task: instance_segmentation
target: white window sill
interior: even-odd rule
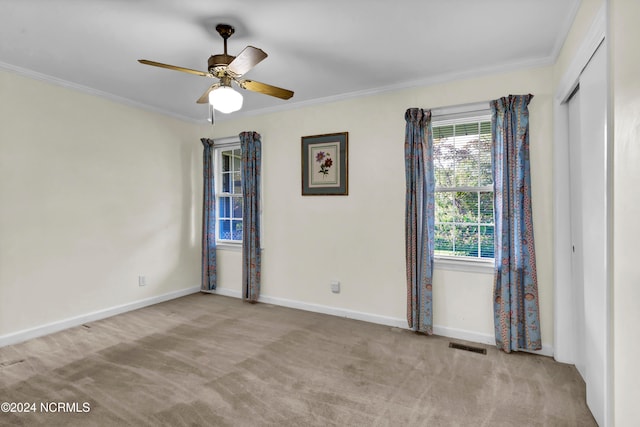
[[[235,243],[220,242],[216,244],[216,250],[230,251],[235,252],[241,252],[243,247],[241,242]],[[264,253],[264,247],[259,250]]]
[[[241,242],[235,243],[220,242],[216,243],[216,250],[233,251],[238,252],[242,251],[242,244]]]
[[[434,262],[434,268],[441,270],[449,270],[469,272],[475,273],[490,274],[494,274],[494,259],[487,260],[481,259],[468,259],[470,258],[463,259],[452,257],[441,257],[435,257]]]

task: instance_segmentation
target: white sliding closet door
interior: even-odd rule
[[[573,345],[575,359],[572,361],[584,379],[586,377],[585,362],[585,322],[584,299],[584,266],[583,243],[583,231],[582,182],[581,141],[580,98],[579,88],[572,96],[568,102],[569,120],[569,162],[570,184],[571,230],[571,252],[572,296],[571,301],[574,312]]]
[[[606,78],[606,50],[604,42],[595,53],[580,76],[578,92],[569,100],[569,134],[572,254],[572,283],[574,303],[576,366],[586,382],[587,404],[600,426],[605,426],[606,366],[607,337],[606,238],[606,103],[607,99]]]

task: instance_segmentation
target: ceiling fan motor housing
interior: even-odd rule
[[[222,67],[226,68],[235,58],[235,56],[224,54],[219,54],[217,55],[213,55],[209,57],[208,62],[208,71],[217,76],[218,78],[216,71]]]

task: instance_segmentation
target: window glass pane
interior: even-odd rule
[[[478,162],[478,138],[477,135],[456,137],[455,146],[455,186],[478,186],[478,180],[479,167]]]
[[[483,258],[494,258],[494,226],[480,226],[480,234],[481,252],[480,256]]]
[[[454,255],[453,245],[454,237],[454,229],[453,225],[447,224],[435,224],[435,254],[442,255]]]
[[[222,176],[222,182],[221,191],[224,193],[230,193],[231,189],[231,177],[230,173],[223,173]]]
[[[231,217],[231,213],[230,198],[228,197],[219,197],[218,202],[219,200],[218,207],[218,213],[217,213],[219,218],[229,218]]]
[[[456,192],[455,195],[454,205],[456,209],[455,220],[456,222],[473,223],[478,223],[478,192]]]
[[[456,226],[455,241],[454,240],[455,251],[455,255],[462,256],[478,257],[478,226]]]
[[[490,140],[491,134],[491,122],[489,121],[485,121],[480,123],[480,134],[484,136],[488,136]]]
[[[231,221],[229,220],[225,220],[221,219],[219,220],[218,221],[218,234],[220,239],[225,240],[231,240]]]
[[[236,171],[240,171],[241,167],[241,149],[237,149],[233,151],[233,170]]]
[[[454,198],[454,193],[450,192],[436,192],[434,196],[436,205],[435,214],[436,216],[435,221],[439,223],[450,223],[456,221],[457,216],[457,212],[455,206],[453,202]]]
[[[233,220],[221,219],[218,220],[219,234],[219,239],[223,240],[242,241],[242,220]]]
[[[227,151],[222,151],[221,155],[222,171],[225,172],[230,171],[232,166],[231,159],[232,151],[226,150]]]
[[[445,138],[449,138],[454,136],[454,126],[452,125],[447,125],[445,126],[434,126],[432,130],[432,134],[434,141],[437,139]]]
[[[491,167],[491,121],[459,123],[453,125],[437,126],[433,127],[434,151],[434,164],[437,187],[471,186],[488,185],[492,184]]]
[[[442,139],[434,139],[434,169],[436,181],[436,187],[450,187],[454,186],[455,170],[455,147],[454,140],[450,138],[444,138]],[[436,128],[441,129],[448,127]],[[451,125],[451,132],[453,128]]]
[[[242,241],[242,221],[240,220],[233,220],[231,225],[232,227],[232,240]]]
[[[494,223],[493,204],[493,192],[481,192],[480,195],[480,220],[479,218],[480,223],[490,223],[490,224]]]
[[[491,134],[486,135],[481,135],[479,143],[479,186],[491,185],[493,182],[492,171],[491,148]]]
[[[233,182],[234,188],[233,190],[234,194],[242,194],[241,183],[241,176],[240,172],[234,172],[233,177]]]
[[[479,132],[479,126],[478,122],[471,122],[469,123],[455,124],[455,136],[462,136],[477,135]]]
[[[242,213],[243,199],[240,197],[234,197],[232,198],[233,208],[233,218],[242,218]]]

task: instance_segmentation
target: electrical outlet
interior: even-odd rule
[[[142,275],[141,274],[138,278],[138,282],[139,286],[146,286],[146,276]]]
[[[336,280],[332,280],[330,284],[331,287],[331,291],[334,293],[339,293],[340,291],[340,282]]]

